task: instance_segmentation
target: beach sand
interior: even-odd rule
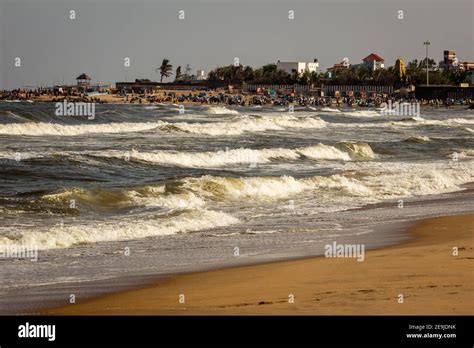
[[[286,315],[401,315],[405,314],[434,315],[474,314],[474,252],[473,247],[474,225],[474,214],[430,219],[418,223],[409,231],[414,238],[405,243],[365,252],[365,261],[359,262],[354,258],[333,258],[317,257],[180,275],[163,280],[150,287],[113,294],[60,308],[45,310],[41,314],[66,315],[186,315],[190,314],[223,315],[281,314]],[[453,247],[459,248],[459,256],[453,256]],[[179,302],[179,294],[184,294],[185,304]],[[403,295],[403,303],[399,303],[399,294]],[[294,304],[290,299],[294,294]]]
[[[109,104],[130,104],[130,102],[125,100],[125,97],[114,94],[101,94],[90,97],[96,99]],[[174,93],[176,96],[193,94],[197,94],[203,91],[197,90],[180,90],[162,89],[152,94],[148,93],[145,95],[150,96],[155,96],[163,98],[165,94]],[[53,99],[60,101],[66,98],[62,96],[56,97],[44,95],[37,97],[33,97],[32,100],[38,102],[52,102]],[[210,96],[218,95],[221,92],[226,92],[223,90],[218,90],[214,91],[204,91],[209,97]],[[203,105],[202,103],[199,102],[185,101],[183,102],[179,102],[179,104],[188,104]],[[133,93],[128,93],[129,100],[134,97],[138,97],[145,94]],[[147,100],[143,99],[141,104],[150,104]],[[79,97],[68,97],[69,99],[74,100],[79,100]],[[137,100],[132,104],[139,104]],[[210,104],[203,104],[208,106]]]

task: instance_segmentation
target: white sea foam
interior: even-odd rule
[[[45,135],[64,136],[73,136],[94,133],[123,133],[144,131],[156,128],[163,125],[165,123],[160,121],[161,122],[147,123],[110,123],[94,124],[66,125],[51,123],[34,122],[22,123],[13,123],[0,125],[0,134],[13,135],[20,135],[41,136]]]
[[[437,194],[461,190],[460,185],[474,181],[474,161],[465,161],[457,163],[451,163],[448,161],[440,161],[431,163],[369,162],[348,162],[345,166],[349,169],[370,173],[370,175],[363,176],[358,179],[361,183],[374,190],[374,197],[379,199]]]
[[[370,196],[374,193],[370,188],[365,186],[357,180],[339,175],[335,175],[328,177],[317,176],[304,179],[297,179],[291,176],[271,177],[235,178],[228,178],[209,176],[205,176],[198,178],[189,178],[184,180],[183,187],[201,196],[204,196],[210,199],[223,200],[253,200],[260,201],[284,199],[309,191],[316,191],[322,189],[329,189],[342,190],[347,194],[361,196]]]
[[[14,160],[17,158],[21,160],[25,159],[40,158],[51,156],[75,157],[77,161],[84,155],[90,155],[98,157],[113,158],[117,158],[125,160],[137,160],[151,163],[187,167],[198,167],[205,168],[218,167],[235,164],[257,164],[268,163],[274,160],[296,160],[304,157],[316,160],[330,160],[349,161],[357,159],[370,159],[375,157],[369,145],[365,143],[345,142],[340,142],[333,146],[319,143],[319,144],[312,146],[289,149],[281,148],[259,149],[237,148],[239,149],[226,149],[218,151],[194,152],[162,151],[151,152],[112,150],[77,152],[67,152],[67,151],[48,153],[43,151],[39,153],[27,152],[29,153],[0,152],[0,159],[7,159]]]
[[[429,142],[432,140],[427,136],[413,136],[404,140],[405,142],[420,143],[424,143]]]
[[[195,209],[204,207],[206,203],[202,198],[197,196],[191,192],[185,192],[181,194],[157,194],[150,192],[152,194],[147,194],[142,191],[137,191],[133,190],[129,192],[128,191],[127,195],[133,203],[141,206],[152,207],[162,207],[170,209],[178,210],[182,210]]]
[[[281,148],[265,149],[249,149],[245,148],[235,149],[228,149],[219,151],[197,152],[160,151],[152,152],[141,152],[134,150],[128,152],[113,150],[90,153],[95,156],[110,157],[137,160],[158,164],[188,167],[200,167],[204,168],[217,167],[235,164],[255,164],[268,163],[274,160],[280,159],[285,160],[295,160],[304,157],[317,160],[338,160],[347,161],[364,158],[369,159],[375,157],[369,145],[365,143],[341,146],[344,142],[336,144],[342,148],[340,149],[330,145],[320,144],[313,146],[290,149]]]
[[[474,161],[466,159],[450,165],[448,160],[431,163],[367,162],[346,162],[346,171],[330,176],[315,176],[301,179],[289,176],[271,177],[228,177],[206,176],[182,179],[175,182],[170,190],[163,185],[130,190],[125,196],[135,204],[150,206],[156,205],[172,209],[179,209],[179,214],[173,216],[148,214],[146,219],[130,216],[117,221],[95,222],[94,223],[49,227],[32,226],[0,237],[0,249],[13,245],[37,245],[39,249],[61,248],[86,243],[133,239],[189,232],[226,226],[239,223],[237,218],[226,213],[205,209],[215,202],[231,207],[236,203],[248,205],[255,201],[271,201],[292,199],[296,197],[303,201],[325,205],[324,211],[333,211],[394,198],[426,195],[457,191],[462,184],[474,181]],[[71,196],[71,191],[42,197],[54,201],[63,201]],[[108,199],[106,194],[102,199]]]
[[[239,112],[238,111],[233,109],[229,109],[225,107],[219,106],[212,106],[214,107],[210,107],[208,111],[210,114],[214,114],[218,115],[223,114],[239,114]]]
[[[364,117],[371,117],[382,116],[382,115],[379,111],[371,110],[362,110],[348,111],[344,111],[343,109],[342,114],[345,116]]]
[[[356,141],[341,141],[336,144],[336,146],[337,146],[345,151],[349,152],[352,156],[353,158],[366,159],[371,159],[375,158],[375,155],[370,145],[364,142]]]
[[[202,209],[183,212],[179,215],[164,219],[162,218],[154,218],[150,216],[136,220],[130,219],[83,225],[63,226],[64,227],[57,226],[44,230],[37,228],[25,231],[20,231],[12,238],[0,236],[0,250],[5,250],[11,246],[20,245],[34,245],[40,250],[62,248],[73,246],[78,244],[100,242],[126,240],[137,239],[155,236],[169,235],[227,226],[238,223],[238,219],[226,213]]]
[[[400,121],[392,122],[392,124],[399,126],[410,126],[413,124],[419,125],[420,124],[426,125],[449,126],[456,126],[464,124],[474,124],[474,119],[458,118],[453,118],[441,120],[430,119],[426,119],[421,117],[413,117]]]
[[[44,201],[65,206],[69,206],[71,199],[77,200],[77,205],[80,206],[84,204],[103,207],[110,206],[120,207],[133,206],[158,207],[179,210],[200,208],[205,205],[205,201],[191,192],[175,193],[167,193],[164,185],[158,186],[147,186],[124,191],[110,191],[76,188],[68,189],[64,191],[43,195],[39,201]]]
[[[301,148],[297,149],[298,153],[312,159],[333,160],[339,160],[348,161],[353,160],[349,152],[345,152],[333,146],[326,145],[322,144],[319,144],[315,146]]]
[[[326,112],[341,113],[341,110],[333,108],[331,108],[325,107],[327,108],[322,108],[321,110],[322,112]]]
[[[460,190],[460,185],[474,181],[474,161],[467,161],[451,168],[446,161],[438,163],[421,164],[354,162],[345,166],[359,174],[355,176],[351,175],[337,174],[327,177],[317,176],[301,179],[297,179],[292,176],[235,178],[208,176],[184,179],[182,187],[200,196],[220,200],[239,200],[252,199],[256,200],[283,199],[308,191],[316,191],[322,189],[336,190],[335,194],[369,198],[373,200],[381,200],[389,198],[436,194]]]
[[[356,128],[396,128],[398,127],[403,128],[425,126],[455,127],[460,126],[471,124],[474,124],[474,119],[460,118],[445,119],[443,120],[427,119],[420,117],[417,116],[413,117],[408,117],[398,121],[392,121],[373,123],[375,122],[359,123],[341,123],[331,122],[327,125],[331,127],[355,129]],[[469,128],[463,128],[469,132]]]
[[[116,151],[109,151],[96,154],[102,156],[121,158],[128,156],[132,159],[158,164],[179,166],[188,167],[217,167],[234,164],[259,163],[268,163],[273,158],[295,159],[299,157],[297,153],[290,149],[284,149],[280,148],[274,149],[264,149],[258,150],[241,148],[239,149],[230,149],[212,152],[182,152],[170,151],[140,152],[134,150],[130,152]]]
[[[42,136],[46,135],[63,136],[72,136],[97,133],[124,133],[145,131],[157,128],[163,131],[174,132],[184,132],[216,136],[221,135],[239,135],[245,132],[257,132],[269,130],[283,130],[286,128],[321,128],[325,126],[326,122],[318,118],[304,117],[297,117],[289,115],[280,115],[269,117],[253,117],[242,115],[230,121],[226,121],[206,123],[189,123],[185,122],[171,123],[161,121],[155,122],[139,123],[112,123],[67,125],[52,123],[33,122],[23,123],[15,123],[0,125],[0,134],[13,135],[21,135]]]
[[[2,151],[0,151],[0,159],[12,160],[19,162],[22,160],[26,160],[36,158],[40,158],[45,157],[48,155],[46,154],[31,152]]]
[[[239,116],[229,122],[197,123],[175,123],[171,125],[175,130],[198,134],[217,136],[222,135],[239,135],[245,132],[259,132],[271,130],[283,130],[287,128],[297,128],[312,129],[325,127],[327,123],[319,118],[307,117],[298,117],[290,115],[283,115],[279,114],[271,117],[264,116],[262,117],[254,117],[245,115]]]

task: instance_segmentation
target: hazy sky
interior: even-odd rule
[[[400,56],[407,60],[425,57],[424,40],[431,40],[430,57],[440,62],[444,49],[455,50],[460,60],[474,60],[473,23],[473,0],[406,0],[310,1],[230,0],[210,1],[188,0],[123,1],[101,0],[0,0],[0,89],[75,82],[75,77],[84,72],[90,75],[95,83],[110,83],[138,78],[160,79],[154,71],[164,57],[170,58],[173,67],[190,65],[194,74],[199,69],[209,70],[216,66],[232,64],[237,56],[243,65],[259,66],[275,61],[311,61],[317,57],[323,70],[348,56],[351,63],[359,63],[362,58],[373,52],[385,58],[387,66],[393,65],[396,58]],[[69,10],[76,10],[76,20],[69,19]],[[185,20],[179,20],[179,10],[185,10]],[[21,67],[15,67],[15,57],[21,57]],[[294,20],[287,19],[289,10],[294,10]],[[124,67],[125,56],[130,58],[130,67]],[[398,19],[398,10],[403,10],[403,19]]]

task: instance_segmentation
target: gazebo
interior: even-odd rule
[[[79,87],[83,87],[85,88],[89,86],[90,85],[91,77],[84,73],[83,73],[76,78],[78,88]]]

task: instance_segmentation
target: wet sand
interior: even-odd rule
[[[73,305],[45,310],[41,314],[66,315],[232,315],[272,314],[295,315],[377,315],[388,314],[399,315],[406,314],[435,315],[474,314],[474,251],[473,247],[474,225],[474,214],[464,215],[435,218],[422,221],[408,231],[414,238],[398,245],[367,251],[363,262],[359,262],[354,258],[333,258],[317,257],[179,275],[159,282],[146,288],[112,294]],[[454,247],[458,248],[458,256],[453,255]]]

